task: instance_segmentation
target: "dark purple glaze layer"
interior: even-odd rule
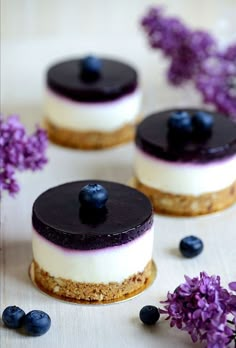
[[[53,91],[60,95],[76,101],[87,102],[104,102],[114,100],[132,92],[136,89],[138,82],[137,72],[130,66],[124,63],[108,59],[101,59],[102,63],[101,75],[96,81],[85,82],[81,76],[81,59],[75,59],[66,61],[56,64],[49,68],[47,75],[47,86]]]
[[[121,245],[130,242],[141,235],[150,228],[153,222],[153,215],[151,203],[147,197],[136,190],[124,185],[107,181],[91,180],[87,180],[64,184],[48,190],[41,194],[36,200],[33,205],[32,220],[34,229],[41,235],[48,240],[56,244],[65,248],[81,250],[90,250]],[[80,204],[78,197],[81,188],[90,183],[98,183],[104,186],[108,191],[109,196],[105,209],[94,214],[88,211],[84,212]]]
[[[211,134],[202,137],[196,136],[192,136],[188,139],[178,138],[180,139],[174,139],[170,136],[167,123],[169,116],[171,113],[180,109],[174,109],[153,114],[142,121],[139,125],[137,129],[135,142],[138,148],[155,157],[172,162],[181,162],[204,163],[229,157],[236,154],[236,123],[218,113],[206,111],[206,112],[211,113],[214,119],[214,122]],[[198,110],[196,109],[181,109],[187,111],[192,115]]]

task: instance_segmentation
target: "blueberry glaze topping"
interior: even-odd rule
[[[180,243],[179,248],[182,255],[187,258],[191,258],[196,256],[198,255],[202,252],[203,248],[203,243],[201,239],[195,236],[188,236],[184,238],[180,241]]]
[[[47,72],[47,85],[50,90],[62,96],[75,101],[88,102],[103,102],[115,100],[128,94],[134,92],[138,84],[138,76],[136,70],[126,63],[109,59],[94,57],[85,57],[85,58],[70,60],[55,64],[56,65],[51,66]]]
[[[181,162],[204,163],[229,157],[236,154],[236,123],[219,113],[203,111],[200,112],[196,109],[185,109],[190,118],[181,110],[169,110],[151,115],[143,120],[138,126],[135,140],[137,147],[145,153],[157,158],[173,162]],[[182,129],[178,132],[178,128],[183,124],[188,129],[188,119],[190,119],[194,130],[186,137],[181,135]],[[169,129],[174,130],[172,133]],[[180,136],[175,135],[180,134]]]
[[[48,240],[64,248],[82,250],[89,250],[121,245],[129,242],[140,236],[144,233],[151,227],[153,220],[153,213],[151,204],[149,200],[145,195],[134,189],[124,185],[112,182],[95,180],[88,180],[64,184],[48,190],[39,196],[36,200],[33,206],[32,220],[34,229],[41,235]],[[97,209],[89,209],[83,206],[83,200],[87,194],[82,199],[82,205],[78,195],[86,186],[92,184],[104,187],[109,194],[109,198],[104,207]]]

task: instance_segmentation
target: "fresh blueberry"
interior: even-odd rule
[[[160,313],[158,308],[152,305],[146,305],[140,310],[139,317],[142,322],[147,325],[153,325],[158,321],[160,317]]]
[[[81,60],[81,70],[82,76],[86,81],[86,79],[89,80],[97,79],[101,73],[102,63],[100,59],[94,56],[87,56]]]
[[[198,255],[202,252],[203,248],[203,244],[202,240],[195,236],[187,236],[180,241],[179,248],[182,255],[188,258],[190,258],[194,257]]]
[[[33,310],[26,314],[23,321],[23,328],[26,334],[30,335],[31,336],[40,336],[46,333],[49,329],[51,325],[51,320],[48,314],[42,311],[38,310]]]
[[[6,307],[2,314],[2,319],[5,325],[10,328],[17,328],[21,327],[23,318],[24,318],[25,314],[25,312],[20,308],[16,306],[10,306]]]
[[[171,134],[178,135],[187,135],[191,133],[192,131],[192,121],[190,116],[188,112],[184,111],[174,111],[170,116],[168,120],[168,127]]]
[[[194,131],[196,134],[203,135],[210,132],[212,128],[213,124],[213,116],[210,114],[206,112],[202,111],[197,111],[192,117],[192,122]]]
[[[96,184],[89,184],[83,187],[80,192],[79,195],[79,200],[81,204],[81,206],[88,208],[97,209],[103,208],[108,198],[108,192],[102,185],[94,183]]]

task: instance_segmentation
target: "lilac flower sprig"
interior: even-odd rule
[[[168,314],[167,320],[170,319],[170,326],[186,331],[190,334],[193,342],[199,341],[206,343],[206,348],[223,348],[228,346],[233,340],[236,347],[236,296],[231,292],[236,291],[236,282],[229,283],[230,292],[221,286],[219,276],[208,276],[205,272],[201,272],[200,277],[192,278],[185,276],[185,283],[179,285],[173,293],[168,292],[166,301],[163,301],[165,307],[159,311],[164,314]]]
[[[209,103],[213,103],[217,108],[221,112],[232,117],[236,122],[236,44],[231,46],[222,54],[217,57],[212,57],[207,60],[201,64],[199,72],[195,78],[195,84],[197,88],[203,95],[204,102]]]
[[[16,171],[30,170],[34,171],[42,168],[48,162],[45,154],[48,142],[47,132],[37,126],[35,133],[29,136],[27,135],[24,127],[21,123],[18,116],[11,115],[4,120],[3,116],[0,116],[0,196],[3,190],[8,191],[11,195],[15,195],[19,190],[20,188],[15,176]]]
[[[160,50],[170,61],[167,77],[171,84],[177,86],[189,80],[193,81],[196,87],[202,95],[205,102],[215,105],[216,109],[222,112],[236,120],[236,43],[234,43],[223,52],[219,50],[216,40],[207,32],[199,30],[191,30],[177,18],[164,16],[161,8],[151,8],[142,20],[142,25],[147,35],[150,46],[154,49]]]

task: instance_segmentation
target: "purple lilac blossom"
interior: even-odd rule
[[[206,343],[206,348],[222,348],[227,347],[232,340],[236,340],[235,334],[236,314],[236,295],[221,286],[219,276],[208,276],[205,272],[201,272],[199,277],[191,278],[185,275],[185,283],[178,286],[174,293],[168,292],[166,301],[163,301],[165,307],[160,312],[168,315],[167,319],[170,319],[170,327],[174,326],[189,333],[193,342],[200,341]],[[236,282],[231,282],[228,287],[233,291],[236,291]],[[228,321],[229,315],[233,318],[230,325]]]
[[[21,123],[18,116],[12,115],[4,120],[3,116],[0,116],[0,195],[4,189],[6,190],[12,195],[16,194],[20,189],[15,176],[16,171],[30,170],[34,171],[38,169],[42,169],[47,162],[47,159],[45,155],[48,141],[46,132],[38,126],[34,134],[28,136],[24,127]]]
[[[199,73],[195,78],[195,84],[197,88],[202,94],[205,102],[213,104],[217,107],[217,110],[225,114],[229,115],[232,119],[236,121],[236,43],[234,46],[230,46],[226,51],[226,52],[217,56],[210,58],[204,62],[202,62],[201,67]]]
[[[236,120],[236,44],[232,44],[224,52],[220,52],[215,39],[208,32],[197,30],[192,30],[187,27],[177,18],[167,17],[163,15],[163,10],[158,7],[156,8],[151,8],[142,20],[142,26],[147,34],[149,43],[152,48],[162,51],[164,55],[170,60],[167,76],[168,80],[174,85],[178,86],[188,80],[193,80],[196,87],[202,95],[205,102],[213,104],[220,111]]]

